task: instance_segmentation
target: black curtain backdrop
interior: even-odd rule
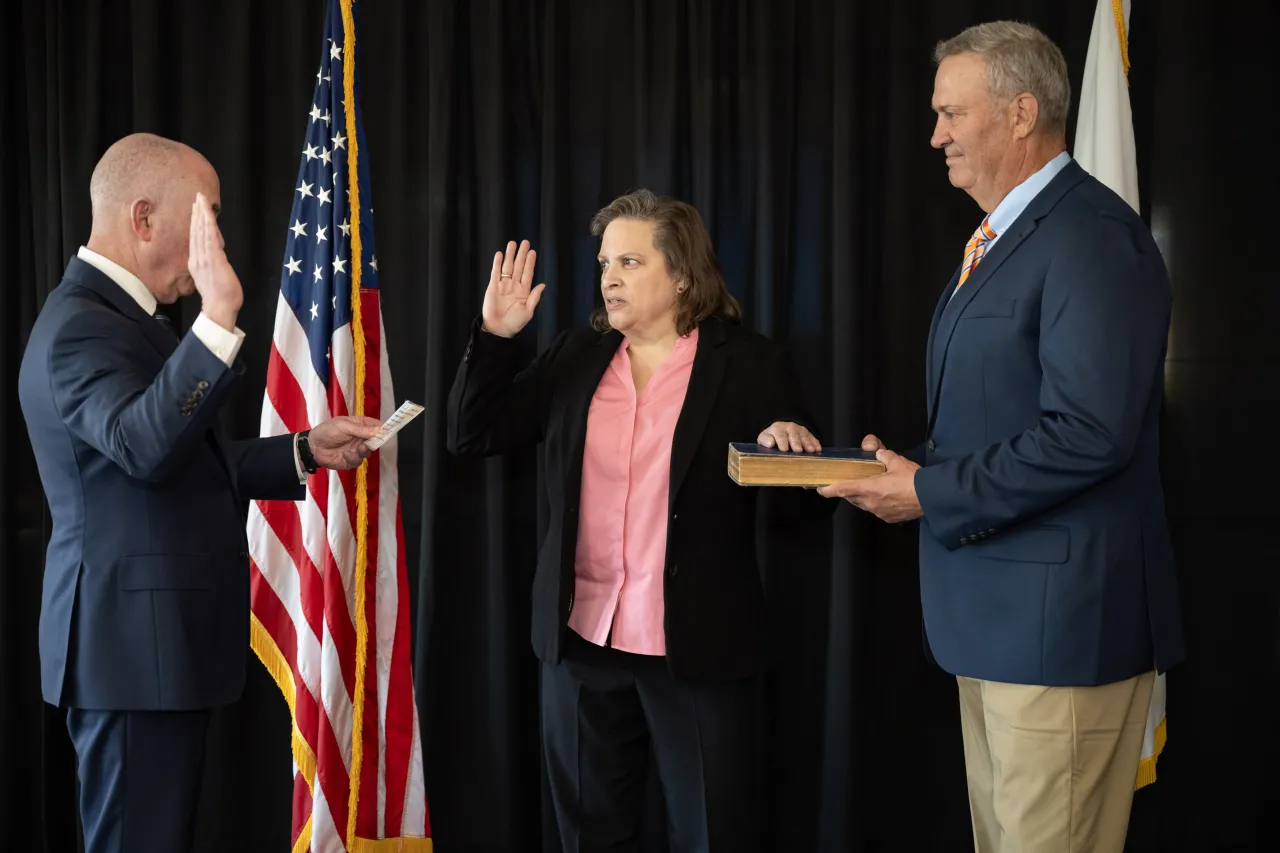
[[[1079,90],[1094,0],[884,2],[733,0],[367,0],[363,13],[361,74],[390,355],[397,394],[428,406],[401,441],[401,482],[415,616],[416,674],[432,820],[440,853],[553,850],[537,735],[537,671],[528,642],[528,588],[543,517],[534,452],[482,462],[459,462],[443,450],[443,404],[495,251],[509,239],[530,238],[549,288],[527,337],[530,354],[563,328],[584,323],[597,300],[589,216],[612,197],[639,185],[678,195],[701,209],[750,324],[789,343],[827,435],[844,444],[875,430],[893,447],[916,443],[924,427],[924,347],[932,308],[981,212],[947,182],[941,155],[929,148],[932,44],[978,21],[1012,16],[1039,25],[1062,46]],[[1276,5],[1137,1],[1131,24],[1131,86],[1144,208],[1171,270],[1175,293],[1165,430],[1166,486],[1179,563],[1191,659],[1169,677],[1169,740],[1157,784],[1136,794],[1129,851],[1275,850],[1280,662],[1280,575],[1273,531],[1277,466],[1269,449],[1280,362],[1269,345],[1280,306],[1270,260],[1277,177],[1262,134],[1278,77],[1266,58],[1280,25]],[[0,88],[0,242],[8,275],[0,331],[0,849],[70,851],[77,848],[74,760],[60,712],[40,702],[36,630],[48,519],[17,402],[16,371],[32,320],[89,228],[88,177],[101,150],[128,131],[153,131],[192,143],[220,170],[228,250],[245,286],[248,378],[225,417],[239,436],[256,432],[291,197],[320,49],[324,4],[316,0],[26,0],[9,4]],[[769,681],[772,797],[766,814],[748,815],[777,851],[965,851],[971,847],[954,681],[923,660],[913,528],[886,528],[844,506],[833,522],[793,541],[765,541],[766,573],[785,664]],[[215,715],[200,820],[199,850],[288,850],[290,761],[287,706],[254,658],[243,700]],[[180,308],[188,326],[198,303]]]

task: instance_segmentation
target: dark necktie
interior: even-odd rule
[[[176,340],[179,340],[179,336],[172,322],[168,316],[158,310],[152,315],[154,320],[171,336]]]

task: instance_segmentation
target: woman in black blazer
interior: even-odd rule
[[[546,285],[532,286],[536,254],[525,241],[496,254],[480,318],[476,320],[448,400],[448,447],[457,455],[487,456],[542,443],[550,518],[533,585],[532,642],[542,665],[542,729],[560,835],[567,851],[638,850],[645,778],[652,753],[663,786],[673,851],[756,850],[760,833],[751,818],[760,801],[756,679],[766,662],[766,614],[756,550],[756,502],[761,494],[778,514],[826,511],[822,499],[807,491],[742,489],[727,477],[727,445],[750,438],[787,452],[821,449],[798,393],[798,383],[777,345],[739,325],[740,310],[725,284],[700,215],[690,205],[641,190],[618,198],[594,217],[591,233],[599,237],[602,305],[589,329],[564,333],[522,370],[514,337],[530,320]]]

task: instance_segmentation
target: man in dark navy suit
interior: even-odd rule
[[[1158,466],[1158,427],[1172,288],[1150,232],[1128,204],[1080,168],[1064,150],[1070,93],[1067,66],[1057,47],[1033,27],[999,21],[974,27],[938,46],[933,106],[938,118],[931,145],[945,152],[951,179],[986,211],[936,309],[927,350],[928,441],[904,457],[886,450],[873,434],[863,441],[888,465],[885,475],[822,489],[894,523],[920,518],[919,562],[926,645],[938,664],[958,678],[971,814],[977,853],[1121,853],[1124,842],[1154,677],[1184,658],[1179,602]]]
[[[370,452],[363,442],[377,433],[378,420],[338,417],[303,433],[238,442],[226,441],[216,418],[244,367],[236,358],[245,335],[235,326],[243,297],[240,282],[227,260],[215,218],[220,208],[219,182],[211,165],[192,148],[140,133],[121,140],[106,150],[91,178],[92,234],[42,308],[24,353],[19,382],[21,404],[54,523],[45,566],[39,634],[43,699],[67,709],[67,725],[78,755],[82,818],[87,853],[172,853],[190,849],[210,709],[236,700],[242,689],[249,631],[249,564],[241,500],[302,500],[307,475],[320,466],[341,469],[357,466]],[[199,292],[202,313],[181,341],[157,306]]]

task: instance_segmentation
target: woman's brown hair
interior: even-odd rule
[[[709,234],[696,208],[684,202],[641,189],[618,197],[596,214],[591,223],[591,234],[599,238],[610,223],[617,219],[630,219],[653,222],[653,244],[663,254],[669,274],[687,286],[677,293],[676,322],[678,335],[687,335],[702,322],[713,316],[732,323],[741,321],[741,308],[728,289],[714,252]],[[602,306],[593,315],[591,325],[597,331],[608,331],[611,327],[606,310]]]

